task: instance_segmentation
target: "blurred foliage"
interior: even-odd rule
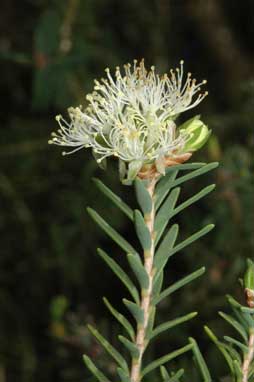
[[[185,69],[193,72],[197,78],[207,77],[210,96],[197,108],[214,133],[206,149],[194,158],[198,161],[219,160],[221,164],[214,177],[218,189],[206,201],[190,208],[180,219],[181,229],[186,235],[207,222],[216,222],[217,228],[211,234],[174,259],[167,271],[166,281],[173,280],[204,263],[208,270],[207,275],[176,296],[177,300],[169,300],[161,306],[161,319],[166,319],[168,312],[176,316],[192,309],[200,312],[199,317],[175,331],[173,338],[162,337],[158,346],[150,350],[152,354],[164,354],[162,350],[181,345],[181,338],[190,334],[198,339],[210,366],[221,376],[225,371],[224,363],[200,328],[205,323],[222,335],[224,328],[216,313],[224,304],[224,293],[238,294],[237,278],[243,270],[246,257],[253,257],[254,243],[253,229],[254,223],[253,195],[254,187],[253,166],[254,74],[253,65],[254,1],[248,0],[243,2],[220,0],[131,0],[123,2],[119,0],[3,0],[0,27],[1,89],[2,95],[0,188],[2,212],[0,218],[1,240],[0,273],[0,382],[89,381],[90,377],[82,362],[81,354],[85,351],[102,362],[101,366],[113,372],[114,368],[91,338],[85,326],[89,322],[94,322],[115,341],[115,327],[100,301],[100,296],[107,294],[116,306],[123,295],[123,290],[96,256],[96,247],[109,242],[91,221],[85,211],[85,205],[95,206],[131,239],[132,234],[123,216],[109,206],[93,187],[91,177],[98,176],[118,193],[132,199],[130,189],[119,185],[115,163],[111,164],[107,172],[102,172],[92,160],[90,153],[82,151],[71,157],[62,158],[57,150],[47,145],[48,136],[55,127],[54,115],[64,111],[67,106],[85,103],[85,93],[92,89],[94,77],[101,76],[106,66],[112,67],[142,56],[162,72],[185,58]],[[190,195],[206,183],[202,178],[183,190],[183,197]],[[194,371],[189,370],[189,376],[195,379]]]

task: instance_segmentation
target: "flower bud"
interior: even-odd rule
[[[191,152],[195,151],[199,149],[205,144],[209,137],[211,133],[211,129],[210,131],[207,126],[199,119],[199,115],[189,120],[182,125],[180,127],[180,131],[185,132],[183,133],[188,133],[190,137],[187,141],[183,149],[184,152]]]

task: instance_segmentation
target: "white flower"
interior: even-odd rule
[[[162,157],[173,157],[183,152],[184,146],[191,136],[186,129],[177,129],[174,121],[179,114],[198,105],[208,93],[201,93],[200,88],[206,81],[196,83],[189,72],[184,81],[183,61],[180,62],[180,67],[170,71],[169,75],[165,74],[161,76],[155,73],[155,68],[151,67],[150,71],[146,70],[143,59],[138,65],[136,59],[133,65],[128,64],[124,66],[124,74],[117,66],[114,77],[107,68],[106,70],[107,78],[100,81],[95,80],[94,92],[87,96],[88,106],[84,111],[81,107],[69,108],[70,123],[61,116],[56,117],[60,127],[49,142],[57,145],[74,147],[74,149],[64,154],[70,154],[85,147],[91,147],[99,162],[110,156],[114,156],[125,162],[137,161],[141,163],[149,163]]]

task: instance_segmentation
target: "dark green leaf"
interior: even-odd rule
[[[103,347],[112,357],[117,363],[120,367],[127,371],[128,371],[128,366],[126,362],[120,353],[103,337],[95,328],[90,325],[88,325],[88,328],[89,330],[97,340]]]
[[[134,330],[128,320],[111,305],[108,300],[104,297],[103,300],[105,304],[109,310],[112,314],[125,329],[129,335],[132,340],[136,339],[135,338],[135,334]]]
[[[143,377],[147,374],[161,365],[166,363],[184,353],[192,349],[193,346],[192,343],[174,351],[169,354],[159,358],[156,360],[152,362],[143,369],[142,373],[142,377]]]
[[[170,190],[171,190],[173,182],[175,179],[177,175],[178,171],[176,170],[174,171],[168,173],[168,174],[161,178],[156,187],[155,192],[155,205],[156,211],[160,206],[161,204],[164,200]]]
[[[187,276],[186,276],[164,290],[157,298],[155,296],[154,303],[155,305],[168,296],[172,293],[189,283],[202,275],[205,271],[205,267],[203,267],[201,268]]]
[[[163,239],[158,249],[155,254],[154,264],[154,268],[159,271],[161,271],[165,266],[167,262],[170,255],[170,251],[173,247],[175,243],[178,234],[179,228],[178,224],[174,224],[169,230],[168,232]]]
[[[96,378],[99,382],[110,382],[108,378],[98,369],[92,361],[87,355],[83,355],[83,359],[87,367]]]
[[[244,353],[247,353],[249,349],[248,348],[248,347],[240,342],[241,341],[236,340],[233,338],[229,336],[224,336],[224,339],[231,344],[235,345],[241,349]]]
[[[248,337],[244,327],[240,325],[240,323],[234,319],[231,315],[226,314],[222,312],[219,312],[219,315],[226,321],[235,328],[235,329],[242,337],[245,341],[247,344],[248,342]]]
[[[133,210],[118,196],[109,189],[103,182],[96,178],[93,179],[93,180],[96,185],[100,190],[105,195],[121,210],[122,210],[129,219],[133,221]]]
[[[182,203],[171,212],[168,218],[169,219],[171,218],[180,212],[205,196],[209,193],[214,190],[215,186],[216,185],[212,184],[204,188],[199,192],[193,196]]]
[[[102,250],[98,248],[98,253],[99,255],[107,264],[116,275],[123,283],[129,291],[131,295],[136,303],[139,303],[139,294],[136,288],[129,277],[123,269],[109,256]]]
[[[200,369],[200,371],[203,377],[204,382],[210,382],[212,381],[211,376],[205,361],[202,355],[196,342],[193,338],[189,338],[190,343],[193,345],[192,349],[195,357]]]
[[[135,249],[116,231],[94,210],[90,208],[86,208],[89,214],[93,219],[104,231],[110,237],[127,253],[136,253]]]
[[[139,180],[141,179],[136,178],[135,183],[135,189],[136,195],[139,205],[141,208],[144,215],[150,213],[152,209],[152,199],[145,185],[145,181]]]
[[[204,174],[218,167],[219,163],[217,162],[212,162],[214,163],[207,164],[198,169],[178,178],[172,183],[172,187],[175,187],[183,183],[196,177]]]
[[[144,318],[144,314],[143,309],[142,309],[136,304],[126,299],[123,299],[123,302],[128,309],[131,313],[135,319],[138,324],[143,324]]]
[[[151,240],[151,236],[147,226],[141,213],[139,210],[135,210],[134,213],[134,220],[136,232],[143,249],[145,250],[143,251],[148,251],[150,250],[152,241]]]
[[[128,254],[127,256],[130,266],[137,278],[139,282],[142,289],[148,289],[149,285],[149,277],[142,263],[138,254]]]
[[[152,339],[163,332],[174,327],[187,321],[195,317],[198,313],[197,312],[194,312],[190,313],[181,317],[163,323],[155,328],[152,333],[150,339]]]
[[[127,373],[122,369],[121,368],[117,368],[117,372],[121,380],[121,382],[131,382],[130,378],[128,373]]]
[[[174,208],[180,192],[180,188],[174,188],[170,193],[166,200],[160,208],[155,220],[155,225],[154,229],[155,233],[155,245],[157,244],[160,238],[163,233],[166,226],[174,210]]]
[[[119,335],[118,337],[120,342],[122,342],[125,347],[129,350],[133,358],[137,359],[139,356],[139,350],[135,344],[123,336]]]

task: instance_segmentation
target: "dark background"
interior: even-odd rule
[[[217,182],[217,189],[212,195],[186,210],[177,220],[180,224],[182,238],[208,222],[216,222],[216,230],[174,258],[167,269],[166,285],[202,265],[207,267],[206,275],[170,298],[160,307],[159,320],[167,320],[196,309],[201,313],[197,318],[162,337],[150,350],[150,357],[158,356],[186,343],[189,334],[197,338],[213,373],[215,379],[226,374],[224,363],[202,331],[202,325],[208,323],[219,334],[231,333],[217,316],[217,311],[225,306],[225,294],[230,292],[241,299],[238,278],[243,270],[246,258],[253,256],[254,243],[253,172],[254,67],[253,58],[254,23],[254,0],[220,0],[33,0],[2,0],[0,16],[1,104],[0,193],[1,197],[0,292],[0,382],[68,382],[93,380],[82,362],[82,353],[87,352],[106,372],[114,373],[114,366],[88,334],[85,324],[93,321],[115,344],[117,328],[101,302],[101,296],[106,295],[121,309],[121,299],[126,293],[96,254],[96,247],[102,246],[112,253],[122,256],[88,216],[84,207],[89,205],[95,208],[131,240],[133,231],[124,218],[93,186],[92,177],[98,176],[117,193],[133,202],[132,190],[119,184],[116,164],[112,162],[106,172],[100,171],[90,153],[83,150],[72,156],[63,158],[59,148],[47,144],[51,132],[57,128],[54,116],[69,107],[85,103],[85,93],[91,91],[94,78],[100,78],[106,66],[113,67],[144,57],[148,66],[154,64],[159,72],[167,71],[184,58],[186,72],[190,71],[199,79],[207,78],[209,95],[198,108],[185,116],[201,113],[203,119],[214,132],[207,146],[194,156],[194,161],[220,161],[220,168],[211,174],[185,185],[181,193],[183,200],[207,184]],[[192,363],[187,359],[181,359],[187,370],[187,380],[193,377]]]

